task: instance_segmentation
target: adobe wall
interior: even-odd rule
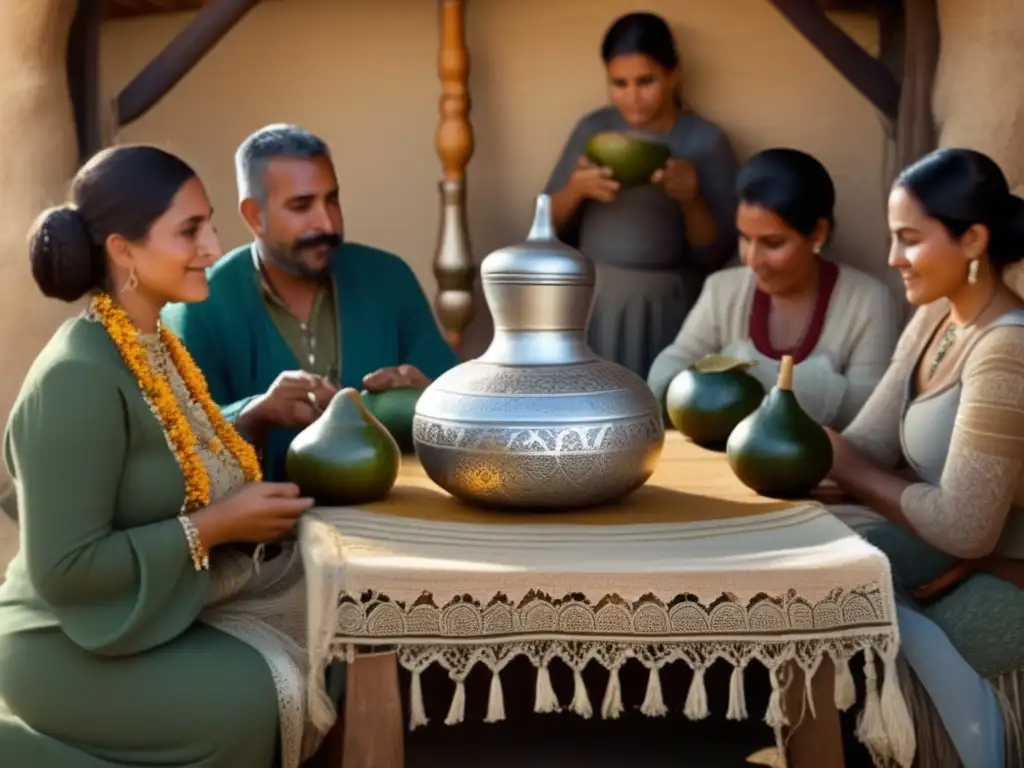
[[[39,345],[70,312],[69,308],[44,299],[33,289],[24,238],[31,222],[43,207],[64,199],[67,182],[75,168],[77,151],[72,114],[66,90],[65,53],[75,3],[58,0],[4,0],[0,5],[0,212],[0,337],[0,423],[4,423],[27,368],[39,350]],[[13,547],[14,525],[0,513],[0,567],[5,567],[7,551]],[[0,467],[0,506],[14,494],[5,468]]]
[[[963,146],[986,152],[1000,165],[1017,194],[1024,195],[1024,47],[1020,42],[1024,37],[1024,4],[1018,0],[938,0],[942,36],[940,60],[933,103],[942,146]],[[1024,296],[1024,264],[1009,271],[1006,281]]]

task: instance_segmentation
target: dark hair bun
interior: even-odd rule
[[[998,250],[1003,253],[1003,264],[1006,265],[1018,262],[1024,257],[1024,199],[1010,193],[1005,208],[1005,224],[998,236],[1000,241]]]
[[[72,303],[101,286],[103,271],[103,263],[91,239],[85,220],[73,206],[62,206],[47,210],[38,218],[29,234],[29,246],[32,274],[42,293],[48,297]]]

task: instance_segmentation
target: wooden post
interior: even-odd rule
[[[76,13],[71,29],[66,63],[69,91],[74,112],[80,164],[84,164],[90,157],[104,147],[103,124],[103,103],[100,78],[100,34],[103,21],[104,7],[102,0],[78,0]]]
[[[435,306],[446,339],[455,348],[461,345],[463,332],[474,316],[473,288],[477,270],[470,245],[466,223],[465,171],[473,152],[473,131],[469,120],[470,102],[468,81],[469,71],[469,57],[464,32],[465,0],[440,0],[441,29],[438,71],[441,82],[440,121],[436,134],[436,150],[443,168],[443,178],[439,186],[441,197],[441,218],[439,239],[433,269],[438,285]]]

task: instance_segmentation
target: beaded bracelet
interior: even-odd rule
[[[192,521],[184,514],[180,514],[177,518],[181,525],[185,534],[188,544],[193,564],[196,571],[209,570],[209,558],[208,553],[202,544],[198,530]]]

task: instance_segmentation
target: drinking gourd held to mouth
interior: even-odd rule
[[[735,185],[737,162],[724,131],[687,108],[679,95],[683,73],[672,32],[663,19],[651,13],[630,13],[616,20],[607,31],[599,51],[605,67],[610,104],[581,118],[568,140],[543,192],[551,196],[553,218],[561,240],[590,256],[598,269],[597,292],[587,342],[601,356],[626,367],[645,379],[656,354],[670,344],[700,292],[706,276],[724,266],[735,250]]]
[[[179,334],[207,378],[212,397],[238,429],[261,448],[265,474],[269,480],[284,479],[285,453],[296,433],[317,419],[342,387],[378,392],[405,387],[422,387],[457,363],[457,357],[441,336],[427,299],[411,269],[396,255],[345,239],[339,186],[329,149],[321,139],[296,126],[271,124],[244,140],[236,155],[240,213],[253,236],[253,242],[226,255],[209,271],[210,297],[202,303],[167,307],[163,321]]]

